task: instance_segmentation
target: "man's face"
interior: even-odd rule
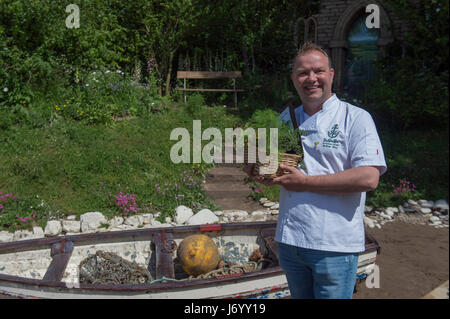
[[[321,106],[332,94],[331,92],[334,75],[334,69],[330,68],[327,57],[323,55],[320,51],[309,51],[304,54],[296,58],[291,78],[296,89],[304,105],[312,106],[314,107]]]

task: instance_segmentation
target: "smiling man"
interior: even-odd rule
[[[281,121],[301,124],[298,129],[305,131],[301,141],[303,148],[305,169],[285,167],[290,173],[274,179],[268,182],[256,177],[256,180],[268,185],[272,183],[280,185],[280,206],[275,240],[279,243],[279,262],[286,274],[292,298],[352,298],[353,290],[355,285],[358,254],[365,249],[365,240],[363,219],[366,191],[374,190],[378,184],[379,176],[387,170],[382,147],[375,125],[369,113],[360,108],[340,100],[332,92],[334,72],[327,54],[321,47],[307,42],[300,50],[295,58],[291,78],[303,105],[293,109],[287,108],[280,115]],[[251,173],[251,167],[247,167],[246,171]]]

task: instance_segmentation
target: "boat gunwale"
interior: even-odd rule
[[[124,239],[131,238],[133,242],[139,238],[151,240],[154,233],[164,232],[169,233],[184,233],[198,231],[202,233],[217,231],[252,228],[270,228],[276,226],[276,222],[270,221],[264,222],[250,222],[228,223],[218,224],[198,225],[184,226],[166,227],[150,228],[116,231],[102,232],[73,235],[58,236],[47,238],[41,238],[17,241],[15,242],[0,243],[0,254],[29,251],[33,250],[50,249],[52,244],[58,243],[64,238],[74,244],[74,246],[88,244],[92,240],[97,242],[91,244],[97,244],[104,243],[108,241],[114,242],[114,239]],[[214,225],[218,225],[218,229],[209,230]],[[207,230],[202,230],[204,226]],[[96,240],[102,241],[98,243]]]
[[[50,249],[51,245],[59,242],[64,239],[72,241],[75,246],[88,244],[94,240],[99,240],[102,242],[94,242],[98,244],[110,241],[114,243],[114,239],[129,239],[146,238],[151,241],[153,233],[163,232],[180,233],[187,233],[197,231],[204,233],[215,231],[234,230],[254,228],[259,229],[276,227],[276,222],[272,221],[265,222],[250,222],[228,223],[209,225],[201,225],[153,228],[84,234],[25,240],[9,243],[0,243],[0,254],[19,252],[44,249]],[[276,266],[251,272],[236,276],[229,276],[222,278],[213,278],[189,280],[175,280],[170,278],[166,281],[144,284],[121,284],[117,285],[72,283],[68,282],[37,279],[8,275],[4,274],[0,274],[0,281],[21,284],[27,286],[41,287],[64,288],[64,291],[86,290],[103,291],[137,292],[144,291],[156,291],[174,289],[206,286],[212,284],[226,284],[268,277],[285,273],[280,266]],[[364,254],[376,250],[378,255],[380,247],[377,241],[371,235],[365,234],[371,242],[366,244]]]

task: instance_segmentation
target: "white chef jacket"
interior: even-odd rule
[[[305,170],[298,168],[307,175],[312,176],[331,174],[337,173],[351,168],[362,166],[380,166],[382,175],[387,168],[381,143],[373,120],[369,112],[341,100],[334,94],[323,105],[322,109],[310,117],[303,110],[303,106],[297,107],[295,111],[299,129],[306,131],[302,136]],[[342,195],[335,195],[307,192],[292,192],[281,187],[280,194],[280,205],[275,240],[279,242],[305,248],[329,251],[355,253],[365,251],[365,242],[363,218],[366,194],[362,192]],[[290,120],[289,107],[280,114],[280,118],[284,123]]]

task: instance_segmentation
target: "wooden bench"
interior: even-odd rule
[[[237,106],[237,92],[242,92],[245,90],[236,89],[236,83],[235,79],[243,77],[241,71],[220,72],[198,71],[177,71],[177,79],[184,79],[184,84],[183,88],[177,88],[177,90],[184,91],[184,102],[186,102],[186,92],[234,92],[234,102],[236,108]],[[193,88],[187,88],[187,79],[233,79],[233,89],[215,89]]]

